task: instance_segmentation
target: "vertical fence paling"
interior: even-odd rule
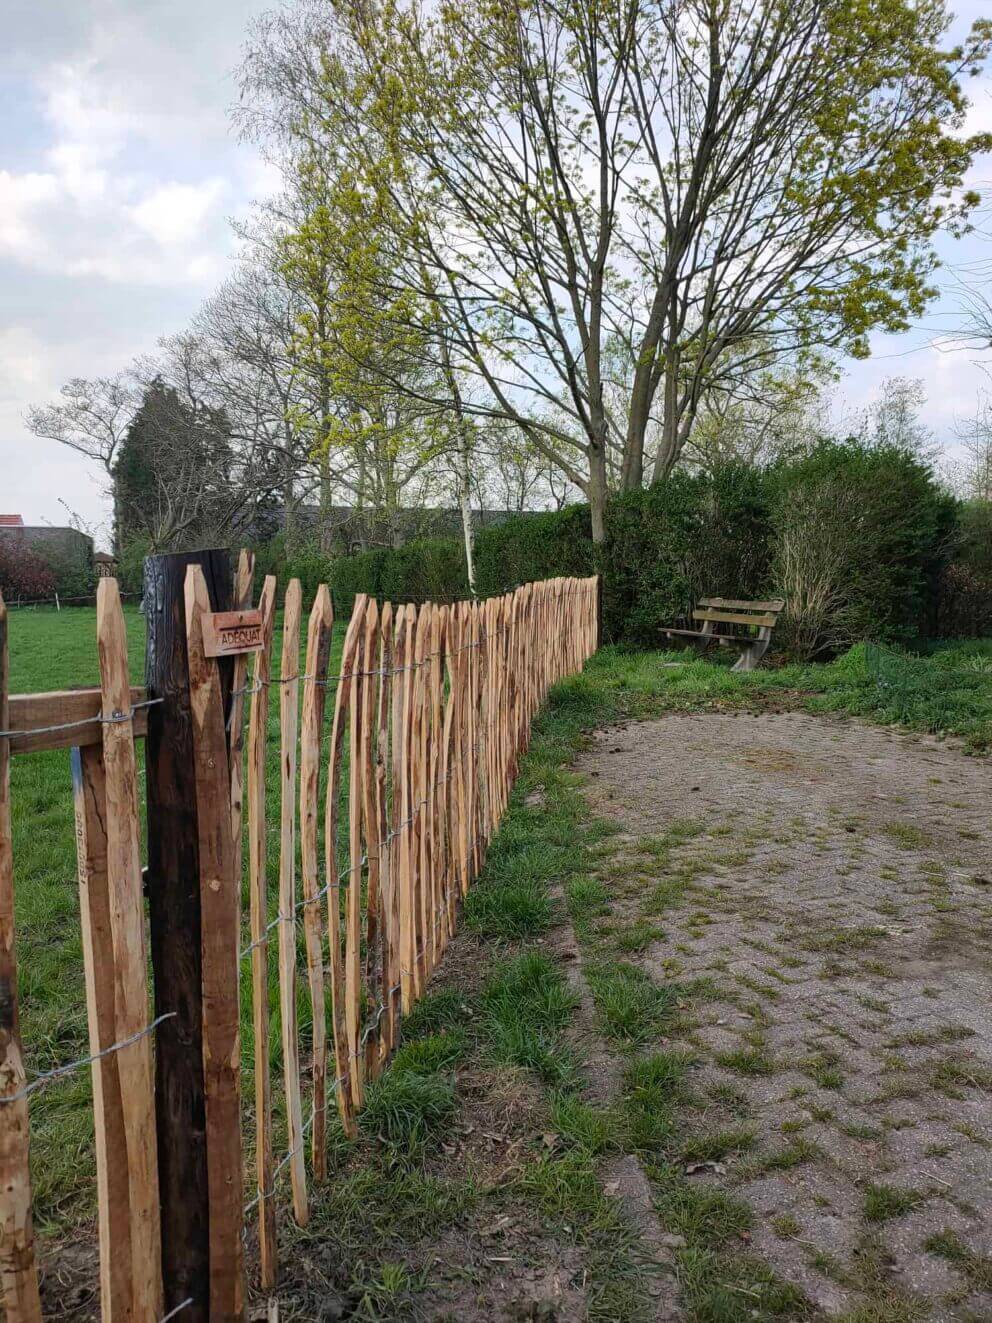
[[[261,640],[248,685],[246,657],[235,660],[230,698],[217,660],[205,654],[203,621],[211,606],[203,569],[193,563],[185,576],[185,626],[195,794],[202,985],[202,1065],[206,1119],[210,1317],[237,1320],[244,1315],[242,1149],[240,1115],[239,968],[250,972],[254,1040],[257,1197],[260,1280],[271,1291],[277,1275],[275,1178],[288,1165],[297,1222],[308,1216],[296,1000],[299,921],[313,1018],[310,1120],[314,1179],[326,1176],[326,1112],[333,1092],[346,1134],[353,1135],[364,1097],[397,1042],[401,1018],[423,994],[454,932],[458,906],[484,862],[487,845],[506,809],[532,721],[550,685],[581,666],[597,645],[596,580],[550,580],[480,603],[380,605],[359,595],[344,640],[327,749],[322,882],[319,851],[320,767],[332,622],[330,595],[321,587],[310,616],[304,674],[299,674],[300,590],[295,580],[288,587],[280,677],[280,860],[278,917],[268,922],[265,771],[276,581],[267,577],[260,598]],[[149,1023],[133,721],[123,617],[115,581],[100,584],[97,633],[102,683],[101,738],[72,750],[84,959],[94,1087],[103,1317],[157,1320],[163,1309],[162,1275],[158,1199],[151,1032],[171,1011]],[[41,1314],[31,1240],[25,1076],[17,1033],[7,741],[0,737],[0,1068],[0,1276],[10,1323],[35,1323]],[[274,1163],[269,1048],[268,941],[278,932],[280,1013],[289,1132],[286,1155]],[[241,733],[245,695],[250,694],[244,815],[247,819],[250,942],[240,951]],[[5,616],[0,598],[0,731],[8,729]],[[235,606],[250,606],[252,562],[243,552],[234,584]],[[296,898],[296,758],[298,745],[302,901]],[[325,896],[328,948],[323,958],[320,903]],[[333,1080],[328,1079],[327,1010],[334,1058]]]
[[[255,1149],[260,1271],[260,1284],[265,1291],[275,1288],[277,1273],[277,1245],[273,1177],[272,1106],[269,1049],[269,1029],[265,766],[269,705],[269,688],[276,587],[275,576],[266,576],[261,595],[262,641],[254,662],[249,724],[247,786],[249,874],[250,964],[254,1055]]]
[[[299,715],[299,656],[302,595],[299,579],[292,579],[287,588],[284,603],[282,660],[280,683],[280,768],[281,795],[278,946],[283,1065],[289,1141],[289,1156],[294,1215],[298,1224],[305,1225],[308,1217],[298,1039],[296,915],[296,785]]]
[[[93,1056],[106,1050],[115,1040],[114,965],[107,869],[106,782],[102,747],[96,745],[72,749],[71,760],[75,815],[81,927],[90,1051]],[[128,1196],[128,1168],[121,1075],[116,1053],[110,1053],[93,1064],[94,1131],[97,1171],[102,1318],[113,1323],[132,1316],[132,1266]]]
[[[319,1182],[326,1177],[326,1092],[327,1048],[322,927],[319,900],[320,886],[318,825],[321,737],[324,719],[327,676],[334,614],[327,585],[321,585],[317,592],[308,625],[301,741],[300,778],[300,812],[301,862],[306,952],[312,1019],[312,1115],[311,1151],[314,1181]]]
[[[4,1195],[0,1211],[0,1276],[8,1317],[14,1323],[36,1323],[41,1313],[34,1249],[28,1157],[29,1143],[28,1103],[26,1097],[13,1097],[22,1091],[26,1081],[19,1027],[14,918],[14,888],[10,788],[10,757],[8,741],[0,737],[0,1108],[0,1188]],[[0,593],[0,730],[9,729],[7,611]]]
[[[235,873],[239,878],[242,873],[243,776],[243,739],[246,683],[249,655],[245,653],[234,657],[228,741],[230,753],[231,793],[231,824],[235,855]],[[244,610],[251,607],[254,570],[254,555],[243,549],[240,554],[234,582],[234,608]]]
[[[240,878],[236,875],[230,811],[230,770],[223,698],[218,663],[204,654],[203,620],[211,612],[207,585],[201,567],[192,565],[186,576],[186,613],[200,873],[201,938],[203,978],[203,1072],[206,1111],[210,1270],[210,1318],[241,1319],[244,1299],[241,1234],[243,1218],[240,1102],[239,957]]]
[[[133,1317],[157,1319],[163,1307],[152,1043],[147,1031],[149,1006],[136,767],[125,625],[116,580],[106,578],[99,583],[97,598],[97,637],[103,698],[103,743],[106,839],[106,866],[113,959],[115,1039],[124,1045],[116,1052],[128,1170],[128,1199]],[[107,969],[95,971],[98,979],[107,977]]]

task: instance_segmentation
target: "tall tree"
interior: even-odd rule
[[[243,490],[234,480],[234,458],[227,419],[222,410],[183,398],[175,387],[156,377],[148,384],[121,445],[114,470],[115,498],[121,524],[121,539],[124,544],[137,539],[147,541],[153,551],[175,549],[208,535],[227,531],[241,515]]]
[[[26,414],[26,426],[36,436],[57,441],[98,464],[112,494],[115,490],[114,471],[120,449],[140,397],[140,390],[131,371],[122,371],[112,376],[91,379],[73,378],[61,386],[59,403],[31,407]],[[112,536],[115,553],[121,550],[120,516],[115,501]]]
[[[988,52],[989,24],[978,23],[961,48],[942,50],[948,16],[939,0],[749,0],[472,0],[438,7],[423,0],[341,0],[331,8],[312,3],[262,22],[249,53],[244,80],[260,123],[343,154],[369,190],[386,196],[409,258],[388,273],[389,288],[415,293],[408,308],[429,335],[439,306],[445,334],[484,387],[472,408],[509,419],[590,499],[597,540],[612,470],[625,487],[645,480],[645,440],[653,423],[660,434],[650,478],[661,482],[677,461],[714,374],[768,369],[777,358],[824,347],[864,355],[872,328],[903,329],[931,297],[932,237],[939,228],[958,229],[976,198],[959,190],[973,154],[992,139],[960,136],[966,104],[958,79],[977,70]],[[607,409],[603,353],[614,336],[626,345],[634,368],[624,411]]]

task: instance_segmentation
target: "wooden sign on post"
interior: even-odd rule
[[[214,658],[246,653],[260,650],[263,642],[262,627],[262,614],[260,609],[250,609],[203,614],[202,621],[204,655],[208,658]]]

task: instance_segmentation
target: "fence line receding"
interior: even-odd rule
[[[305,1225],[314,1189],[327,1179],[328,1112],[336,1108],[345,1134],[354,1137],[367,1088],[381,1073],[399,1039],[401,1020],[423,994],[456,929],[459,908],[505,810],[533,719],[551,685],[580,669],[597,645],[597,580],[555,578],[481,602],[394,604],[358,595],[331,675],[333,612],[329,591],[320,586],[303,636],[300,584],[286,585],[281,657],[273,667],[276,580],[261,586],[254,655],[211,656],[213,586],[193,563],[174,614],[183,640],[191,744],[188,794],[198,870],[202,1057],[183,1066],[183,1090],[193,1084],[205,1123],[206,1179],[183,1219],[173,1179],[176,1125],[162,1122],[174,1102],[164,1056],[155,1068],[155,1037],[189,1011],[150,1000],[135,742],[148,729],[150,707],[176,699],[130,687],[123,613],[115,580],[98,585],[97,631],[100,689],[10,696],[7,681],[7,617],[0,598],[0,1283],[9,1323],[34,1323],[42,1318],[31,1210],[28,1145],[30,1094],[87,1064],[92,1070],[103,1319],[243,1319],[245,1308],[245,1237],[257,1228],[257,1284],[268,1293],[278,1282],[277,1202],[285,1172],[288,1210]],[[90,1055],[31,1079],[21,1043],[17,1011],[9,764],[12,753],[71,748]],[[250,1107],[242,1107],[240,1012],[243,981],[252,1027]],[[252,604],[253,561],[243,552],[227,600],[243,610]],[[270,718],[278,713],[278,775],[266,781]],[[298,985],[304,987],[312,1019],[303,1043],[297,1019]],[[277,1087],[285,1104],[286,1134],[273,1132],[273,1098]],[[270,968],[278,975],[279,1026],[270,1025]],[[272,1033],[281,1041],[282,1079],[272,1080]],[[164,789],[150,749],[146,780]],[[247,878],[247,913],[241,916],[243,843]],[[164,943],[154,919],[151,951]],[[267,855],[269,831],[277,832],[278,849]]]

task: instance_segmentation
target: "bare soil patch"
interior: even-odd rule
[[[578,764],[594,812],[622,826],[607,870],[614,883],[612,927],[649,916],[663,934],[632,958],[657,981],[697,982],[688,1040],[697,1055],[687,1142],[736,1131],[739,1139],[717,1161],[703,1162],[691,1177],[742,1196],[756,1212],[752,1246],[779,1275],[804,1291],[815,1315],[872,1321],[992,1319],[992,768],[935,739],[792,712],[755,715],[683,715],[597,732]],[[673,822],[683,830],[671,844]]]

